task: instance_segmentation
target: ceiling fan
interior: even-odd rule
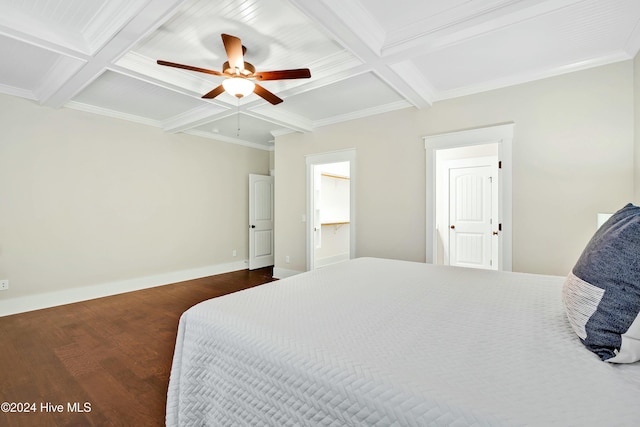
[[[293,79],[311,78],[310,70],[306,68],[286,70],[268,71],[257,72],[252,64],[243,60],[246,49],[239,38],[228,34],[221,34],[222,39],[228,59],[222,66],[222,72],[162,60],[158,60],[157,64],[225,77],[223,83],[201,97],[207,99],[212,99],[225,91],[239,98],[243,97],[253,92],[274,105],[281,103],[283,100],[254,81]]]

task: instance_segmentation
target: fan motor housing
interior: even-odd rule
[[[239,76],[248,77],[252,76],[255,72],[255,68],[252,64],[248,62],[244,62],[244,70],[240,70]],[[234,68],[233,70],[227,60],[222,66],[223,73],[232,76],[237,76]]]

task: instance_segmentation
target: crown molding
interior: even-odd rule
[[[565,65],[509,77],[492,81],[477,85],[473,85],[451,90],[436,92],[435,97],[436,102],[448,99],[471,95],[540,80],[587,69],[633,59],[627,52],[620,51],[610,55],[584,60]]]
[[[276,137],[285,135],[293,133],[297,133],[294,130],[286,128],[282,128],[278,129],[275,129],[270,132],[272,136]]]
[[[402,100],[378,106],[331,117],[315,121],[314,122],[314,127],[320,127],[339,123],[371,116],[411,107],[414,106],[405,100]]]
[[[269,105],[267,108],[243,111],[244,114],[262,120],[270,122],[278,126],[302,132],[313,132],[314,126],[312,121],[296,114],[284,111]]]
[[[3,93],[9,95],[23,98],[35,101],[37,101],[37,97],[36,97],[35,93],[29,90],[16,87],[2,84],[0,84],[0,93]]]
[[[109,117],[119,119],[155,127],[160,128],[162,123],[159,121],[146,118],[135,115],[120,112],[109,109],[94,106],[74,101],[69,101],[63,106],[72,109]]]
[[[149,119],[134,115],[119,112],[74,101],[71,101],[63,106],[72,109],[113,118],[120,119],[145,125],[152,126],[158,128],[162,128],[162,123],[158,121]],[[212,139],[222,142],[235,144],[262,150],[271,151],[273,147],[236,138],[228,137],[221,135],[216,135],[195,129],[183,131],[183,133],[205,138]]]
[[[162,122],[162,127],[165,132],[174,133],[185,131],[191,128],[197,127],[201,125],[217,119],[221,119],[236,114],[236,112],[228,109],[223,109],[212,104],[207,103],[203,105],[184,112],[180,114],[167,119]]]
[[[188,130],[183,133],[227,143],[244,146],[246,147],[268,151],[274,151],[273,143],[270,142],[271,145],[260,144],[240,139],[217,134],[214,134],[194,129],[192,130]]]

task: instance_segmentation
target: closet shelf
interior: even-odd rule
[[[350,180],[350,177],[346,176],[333,174],[325,173],[321,173],[321,177],[322,176],[330,178],[341,179],[346,180]]]

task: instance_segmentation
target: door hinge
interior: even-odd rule
[[[502,231],[502,223],[499,223],[498,226],[498,230],[501,231]]]
[[[498,164],[498,168],[501,169],[502,167],[502,161],[499,161]]]

